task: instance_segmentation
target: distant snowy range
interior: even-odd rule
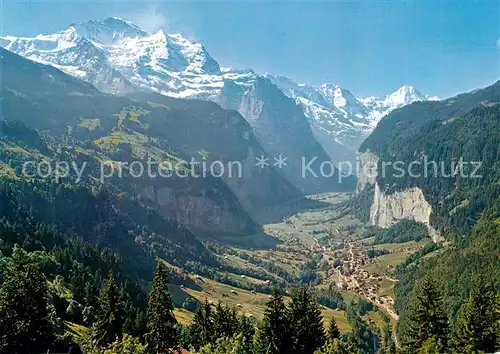
[[[198,99],[214,101],[225,108],[237,110],[251,124],[262,144],[272,154],[280,152],[280,144],[312,144],[308,139],[313,136],[332,161],[353,160],[359,146],[384,116],[393,110],[417,101],[438,99],[423,94],[411,86],[403,86],[387,96],[359,98],[346,89],[326,82],[318,87],[296,83],[287,77],[257,73],[250,69],[222,68],[201,44],[192,42],[179,34],[166,34],[161,30],[153,34],[148,33],[132,23],[119,18],[108,18],[102,21],[95,20],[73,25],[56,33],[40,35],[32,38],[9,36],[0,37],[0,45],[9,50],[32,60],[51,65],[71,75],[91,83],[103,92],[124,95],[142,91],[152,91],[160,94],[182,99]]]

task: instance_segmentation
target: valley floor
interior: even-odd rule
[[[200,290],[183,288],[184,292],[202,302],[206,299],[214,303],[219,301],[238,308],[247,315],[261,318],[268,295],[253,290],[261,286],[267,286],[286,281],[285,274],[298,280],[306,274],[315,274],[313,282],[317,289],[326,289],[333,283],[342,295],[345,305],[354,300],[365,299],[373,304],[375,309],[385,313],[394,324],[399,318],[394,307],[395,297],[394,289],[396,281],[393,272],[396,266],[404,261],[408,255],[419,250],[431,240],[427,239],[417,242],[372,245],[373,238],[365,238],[368,226],[352,215],[346,212],[341,203],[347,200],[351,195],[343,193],[324,194],[308,197],[328,203],[326,207],[301,212],[289,217],[278,223],[268,224],[263,227],[265,233],[277,239],[277,246],[270,248],[221,247],[217,252],[221,262],[235,271],[225,272],[221,282],[192,275],[193,279],[200,285]],[[343,332],[350,329],[344,310],[322,306],[326,325],[333,316]],[[385,325],[378,311],[370,311],[365,317],[381,328]],[[179,309],[176,314],[180,321],[189,322],[192,317],[192,312]],[[384,250],[385,254],[370,258],[368,254],[371,249],[377,251]]]

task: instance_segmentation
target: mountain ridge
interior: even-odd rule
[[[302,194],[279,174],[277,169],[271,166],[264,171],[255,167],[254,157],[265,153],[247,121],[236,112],[224,109],[212,102],[181,100],[143,92],[144,97],[123,97],[103,93],[90,84],[68,75],[54,67],[31,61],[0,47],[0,58],[3,69],[1,99],[3,120],[20,122],[40,131],[44,131],[62,150],[69,149],[78,159],[89,158],[96,163],[104,161],[144,161],[148,157],[160,161],[189,161],[192,157],[202,159],[201,154],[206,154],[207,165],[214,160],[228,162],[241,161],[241,177],[231,178],[227,173],[221,178],[174,178],[135,179],[117,178],[109,181],[113,188],[123,191],[132,191],[147,204],[157,209],[165,216],[178,221],[204,234],[215,231],[226,234],[247,235],[258,231],[259,227],[254,220],[278,220],[283,216],[269,210],[281,203],[302,199]]]
[[[290,159],[300,160],[302,153],[292,147],[298,143],[309,147],[308,157],[318,156],[322,160],[342,161],[347,160],[354,161],[357,148],[383,115],[388,112],[387,105],[376,98],[370,98],[366,103],[345,89],[331,84],[325,84],[317,88],[301,84],[301,95],[294,95],[273,76],[268,74],[261,75],[250,69],[235,69],[221,68],[219,64],[200,43],[195,43],[178,34],[166,34],[161,30],[154,34],[147,33],[129,21],[118,18],[108,18],[101,21],[92,20],[79,24],[73,24],[66,29],[50,35],[39,35],[33,38],[8,36],[0,37],[0,44],[6,48],[30,59],[51,64],[69,74],[94,84],[101,91],[117,94],[128,94],[139,91],[151,91],[177,98],[191,98],[214,101],[223,107],[237,110],[249,121],[267,152],[271,155],[276,152],[275,143],[269,137],[280,135],[282,147],[291,154]],[[265,131],[260,126],[261,119],[268,117],[282,117],[287,115],[295,117],[292,124],[304,125],[301,121],[305,120],[311,126],[298,137],[290,131],[301,131],[304,129],[292,127],[286,134],[279,130],[280,124],[276,122]],[[332,189],[331,181],[304,181],[289,173],[285,175],[307,193],[319,192]],[[251,95],[266,89],[266,95],[276,97],[277,101],[263,100]],[[291,107],[287,99],[303,108],[301,116],[293,108],[283,109],[283,105]],[[400,104],[391,105],[391,110],[418,99],[414,95]],[[276,87],[266,84],[266,80],[272,82]],[[280,97],[277,91],[282,92],[285,97]],[[320,142],[317,147],[313,140]],[[298,87],[292,80],[285,78]]]
[[[267,77],[300,105],[309,121],[315,137],[325,149],[334,161],[355,161],[357,149],[374,129],[382,118],[394,110],[415,102],[430,100],[438,100],[438,98],[421,94],[415,87],[406,85],[385,96],[374,96],[362,98],[355,97],[350,91],[335,84],[324,83],[317,87],[304,84],[297,84],[292,80],[283,76],[276,76],[266,72]]]

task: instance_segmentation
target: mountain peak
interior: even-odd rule
[[[127,20],[116,17],[109,17],[103,20],[92,20],[85,22],[71,25],[70,27],[75,30],[79,37],[84,37],[101,43],[107,45],[116,43],[126,38],[146,37],[149,34],[138,27],[138,26]]]
[[[323,89],[332,89],[339,88],[339,86],[331,83],[324,83],[319,86]]]
[[[130,21],[119,17],[111,16],[102,21],[103,23],[116,24],[121,24],[131,26],[138,28],[139,28],[138,26],[134,24]]]
[[[394,92],[388,96],[388,100],[389,100],[395,105],[405,105],[417,101],[422,101],[426,100],[426,96],[421,93],[413,86],[408,85],[404,85]]]
[[[320,90],[327,100],[333,104],[336,108],[342,108],[348,106],[354,106],[359,104],[358,100],[355,97],[350,91],[339,86],[334,84],[329,83],[325,83],[320,86]]]
[[[166,41],[167,36],[163,30],[161,29],[156,32],[156,33],[151,36],[151,38],[154,38],[162,41]]]
[[[416,88],[414,86],[410,85],[404,85],[400,87],[397,91],[401,90],[411,92],[415,92],[416,90]]]
[[[423,95],[414,87],[416,86],[408,85],[403,85],[397,90],[393,93],[402,93],[412,95]]]

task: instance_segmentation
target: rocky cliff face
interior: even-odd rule
[[[383,228],[386,228],[402,220],[412,220],[423,223],[427,226],[430,236],[434,242],[438,242],[443,241],[442,235],[430,225],[430,216],[432,212],[432,207],[426,200],[421,189],[416,187],[411,188],[385,195],[380,189],[378,183],[375,184],[374,196],[370,211],[370,220],[373,225]]]
[[[387,228],[396,223],[402,220],[412,220],[424,223],[427,227],[430,235],[434,242],[441,242],[443,239],[439,232],[430,225],[430,216],[432,212],[432,207],[426,199],[421,189],[417,187],[413,187],[387,194],[384,193],[376,181],[377,173],[377,163],[379,159],[376,155],[368,151],[360,154],[360,168],[357,189],[358,193],[370,185],[374,186],[373,198],[370,209],[370,221],[372,225],[383,228]]]
[[[282,165],[281,173],[293,184],[306,194],[313,194],[327,191],[350,190],[354,184],[352,180],[346,178],[343,183],[339,184],[338,174],[329,170],[322,174],[320,170],[321,163],[333,165],[322,146],[314,139],[313,134],[301,107],[283,93],[279,88],[266,78],[255,75],[252,80],[242,83],[237,83],[226,80],[218,97],[214,100],[224,108],[236,110],[247,120],[254,130],[255,135],[270,159],[269,163],[273,164],[280,155],[286,158],[286,165]],[[313,173],[303,167],[311,161],[315,161],[310,165]]]
[[[359,167],[357,185],[356,189],[357,193],[361,192],[367,185],[374,185],[376,181],[377,173],[377,167],[379,159],[375,154],[370,152],[371,151],[367,151],[359,154]]]
[[[238,198],[239,203],[252,218],[259,223],[264,223],[279,220],[284,216],[280,213],[270,215],[268,210],[302,197],[298,189],[284,178],[280,169],[273,166],[274,160],[270,155],[269,165],[264,168],[256,166],[257,159],[267,155],[254,133],[249,123],[239,114],[232,110],[225,110],[211,102],[178,100],[159,95],[141,95],[142,99],[146,101],[154,100],[156,104],[168,106],[169,110],[153,121],[153,117],[150,113],[147,118],[151,128],[149,134],[158,139],[169,142],[171,147],[188,162],[192,156],[201,164],[202,160],[209,166],[214,162],[222,162],[223,166],[216,165],[217,173]],[[230,107],[238,108],[238,105]]]
[[[238,213],[233,210],[239,206],[232,201],[225,202],[224,197],[217,198],[213,196],[214,191],[206,189],[197,194],[188,194],[177,189],[166,187],[156,188],[152,185],[143,189],[139,195],[146,198],[155,205],[157,210],[165,217],[178,221],[184,225],[188,225],[192,232],[199,234],[213,233],[239,235],[247,234],[257,229],[257,227],[245,214],[241,209]]]
[[[374,131],[361,145],[360,151],[364,152],[369,150],[380,158],[377,181],[384,194],[391,194],[395,191],[403,191],[417,187],[421,189],[427,202],[432,206],[432,225],[452,238],[456,235],[466,235],[472,229],[486,207],[492,204],[499,195],[498,180],[498,171],[500,133],[498,124],[500,95],[500,81],[490,86],[437,102],[420,102],[395,110],[381,120]],[[472,173],[472,165],[476,166],[476,174]],[[385,173],[380,170],[385,165]],[[369,215],[364,207],[365,216]],[[420,166],[416,172],[415,165]]]

